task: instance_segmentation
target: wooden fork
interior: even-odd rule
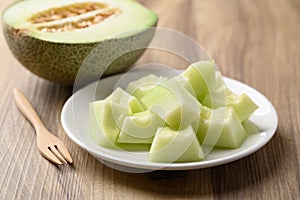
[[[63,142],[55,136],[49,132],[42,122],[31,104],[25,96],[19,89],[15,88],[14,87],[13,92],[15,101],[18,107],[23,114],[31,123],[35,129],[36,130],[37,138],[37,145],[40,153],[46,158],[54,163],[59,165],[63,163],[67,164],[68,163],[72,163],[73,161],[72,157],[71,156]]]

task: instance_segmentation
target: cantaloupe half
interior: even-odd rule
[[[142,54],[150,42],[154,34],[154,29],[149,28],[156,25],[158,18],[156,14],[135,1],[131,0],[28,0],[24,1],[16,1],[3,11],[2,18],[3,31],[5,36],[6,41],[10,49],[19,62],[32,72],[42,77],[55,82],[68,85],[73,85],[78,72],[80,71],[80,78],[89,80],[98,79],[101,74],[110,75],[123,71],[132,65]]]

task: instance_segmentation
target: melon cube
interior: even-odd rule
[[[141,99],[141,98],[155,87],[157,86],[158,82],[160,82],[168,80],[166,77],[159,77],[153,74],[149,74],[149,75],[143,77],[135,81],[129,83],[126,89],[127,92],[132,95],[139,99]]]
[[[149,111],[146,111],[142,112],[133,114],[135,115],[125,117],[118,140],[118,143],[132,143],[151,144],[158,127],[160,127],[164,125],[164,121],[157,116],[156,114],[152,113]]]
[[[242,124],[248,136],[249,135],[256,134],[260,132],[259,130],[251,120],[248,119],[244,121],[243,120]]]
[[[147,107],[147,109],[156,114],[168,124],[171,128],[176,129],[184,129],[192,123],[195,119],[199,117],[200,111],[201,106],[199,106],[200,103],[186,90],[177,84],[177,83],[174,79],[170,79],[162,83],[161,83],[150,91],[141,98],[141,102]]]
[[[217,108],[221,106],[231,106],[235,111],[240,121],[244,121],[250,117],[258,107],[248,95],[244,94],[238,95],[234,93],[228,88],[226,86],[225,91],[225,102],[224,100],[224,96],[221,94],[214,93],[206,96],[202,102],[203,105],[212,108]],[[214,103],[211,103],[213,99]]]
[[[208,94],[206,96],[201,103],[205,106],[209,107],[210,108],[216,108],[224,106],[230,106],[234,109],[240,120],[241,121],[243,121],[249,118],[258,107],[251,99],[248,95],[244,94],[238,95],[233,92],[227,87],[224,85],[222,75],[218,72],[216,72],[216,86],[214,90],[213,90]]]
[[[122,124],[125,117],[128,113],[128,107],[122,107],[121,105],[109,102],[104,100],[99,100],[101,101],[96,101],[89,104],[89,132],[92,140],[99,145],[104,147],[111,148],[116,148],[115,144],[119,135],[120,129],[119,124]]]
[[[137,97],[139,97],[143,96],[144,93],[150,90],[154,87],[156,82],[159,78],[159,77],[153,74],[149,74],[149,75],[144,76],[139,79],[135,81],[131,81],[128,85],[126,89],[126,90],[128,93]]]
[[[211,109],[203,106],[203,107],[197,126],[195,125],[192,127],[196,130],[197,136],[201,144],[206,148],[212,148],[215,146],[219,147],[232,148],[237,148],[243,143],[247,136],[247,134],[244,129],[237,115],[232,107],[220,107],[216,109]]]
[[[198,140],[192,127],[188,126],[187,128],[180,131],[173,130],[169,127],[160,127],[157,131],[150,149],[149,156],[149,160],[153,162],[162,162],[166,163],[181,162],[189,162],[203,160],[204,156],[203,152]]]
[[[188,91],[191,95],[197,99],[197,95],[192,87],[186,78],[183,77],[181,73],[180,75],[176,76],[173,78],[178,84],[179,85]]]
[[[121,105],[122,103],[122,106],[130,108],[130,112],[129,114],[140,112],[145,110],[145,109],[142,103],[135,97],[129,94],[124,90],[118,87],[104,100],[112,102],[115,104],[117,104]]]
[[[252,100],[249,96],[245,94],[241,94],[241,95],[231,99],[230,98],[226,98],[226,106],[230,106],[233,107],[233,108],[237,114],[237,115],[240,120],[240,121],[244,121],[250,117],[258,107]]]
[[[189,66],[180,76],[181,76],[187,81],[183,81],[179,79],[179,83],[189,91],[190,91],[190,86],[193,90],[193,93],[197,98],[201,102],[207,94],[215,88],[216,79],[215,70],[215,65],[213,61],[199,61],[201,62],[194,63]]]

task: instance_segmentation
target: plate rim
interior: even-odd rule
[[[204,160],[195,162],[173,163],[157,163],[153,162],[150,166],[149,163],[132,162],[128,162],[128,160],[124,159],[115,158],[111,156],[107,155],[102,152],[96,151],[90,148],[85,144],[80,141],[80,139],[75,136],[69,128],[66,121],[64,116],[68,115],[67,114],[67,110],[72,103],[75,95],[79,95],[81,91],[96,84],[100,81],[102,81],[115,78],[124,74],[118,74],[116,75],[110,76],[95,82],[89,84],[83,87],[71,95],[68,99],[64,104],[62,109],[60,118],[62,126],[64,130],[67,135],[71,140],[94,156],[98,160],[102,162],[107,162],[125,167],[135,168],[139,169],[156,170],[187,170],[207,168],[224,164],[232,162],[248,156],[252,154],[260,149],[266,145],[272,138],[275,134],[278,126],[278,115],[273,105],[264,95],[254,88],[248,85],[237,80],[233,79],[223,76],[224,82],[228,82],[230,81],[240,85],[243,87],[249,88],[259,94],[263,99],[270,107],[272,113],[274,113],[274,125],[268,132],[261,142],[255,144],[252,148],[248,148],[233,154],[224,157],[211,160]],[[74,123],[74,118],[72,120]],[[179,72],[182,70],[178,70]]]

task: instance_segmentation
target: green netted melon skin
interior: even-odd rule
[[[103,76],[115,74],[123,71],[127,69],[141,56],[153,37],[154,31],[153,29],[149,29],[134,35],[128,37],[122,38],[105,40],[97,43],[83,43],[79,44],[57,43],[40,40],[26,35],[26,31],[17,30],[3,23],[3,30],[6,41],[12,53],[20,63],[30,71],[39,76],[57,83],[67,85],[73,85],[78,71],[84,61],[84,68],[81,67],[79,84],[84,84],[100,78],[99,76],[104,71]],[[93,50],[93,54],[86,61],[85,58],[89,55]],[[124,54],[121,52],[129,52],[131,53]],[[113,57],[119,57],[113,61]]]

